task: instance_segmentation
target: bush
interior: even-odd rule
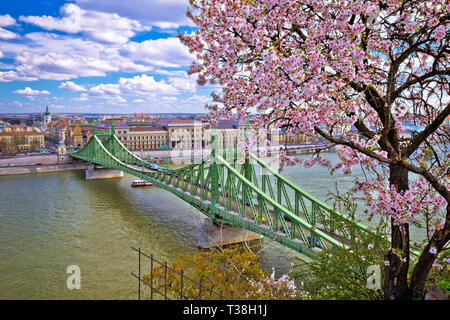
[[[274,271],[270,273],[262,268],[258,255],[241,246],[237,245],[229,248],[199,251],[198,253],[180,255],[177,260],[168,266],[179,273],[165,272],[164,266],[158,266],[153,271],[153,283],[158,291],[162,292],[166,287],[169,294],[175,299],[179,299],[181,290],[181,281],[180,272],[188,276],[197,283],[187,280],[183,280],[183,299],[197,299],[201,296],[198,283],[202,283],[206,288],[202,288],[201,297],[202,301],[208,299],[217,300],[221,297],[207,289],[211,289],[225,297],[236,300],[242,299],[246,300],[269,299],[296,299],[301,295],[288,275],[284,275],[276,280]],[[143,277],[148,284],[151,280],[150,274]]]
[[[347,229],[351,230],[350,235],[351,239],[346,249],[335,249],[319,253],[318,259],[311,262],[305,262],[300,260],[296,267],[294,277],[304,282],[302,288],[313,300],[376,300],[383,299],[383,292],[382,288],[383,280],[382,276],[384,265],[383,256],[389,249],[389,243],[383,238],[379,236],[385,234],[387,225],[385,221],[381,220],[374,233],[369,233],[353,228],[351,224],[342,219],[336,222],[347,226]],[[357,206],[350,200],[351,194],[340,195],[338,191],[334,196],[334,209],[354,220]],[[368,279],[371,274],[368,270],[370,266],[377,266],[380,271],[380,289],[371,289],[368,285]]]

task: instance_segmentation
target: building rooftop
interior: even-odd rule
[[[202,123],[202,122],[198,120],[190,119],[161,119],[156,123],[159,124],[167,124],[168,126],[179,125],[196,125],[194,124],[201,125]]]
[[[4,131],[0,132],[0,136],[9,136],[26,135],[42,135],[42,133],[35,130],[31,130],[33,131],[10,131],[8,132]]]
[[[139,132],[146,131],[150,132],[157,131],[167,131],[167,128],[162,126],[147,126],[143,127],[144,126],[140,127],[133,127],[129,128],[129,131],[132,132]]]

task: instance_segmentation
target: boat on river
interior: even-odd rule
[[[142,179],[138,179],[140,180],[133,180],[131,184],[132,187],[145,186],[153,186],[153,183],[147,181]]]

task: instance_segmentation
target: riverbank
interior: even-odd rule
[[[83,170],[88,168],[89,163],[75,159],[66,154],[58,155],[60,154],[41,154],[39,155],[29,155],[5,157],[0,158],[0,176],[5,175],[15,175],[39,173],[54,172],[73,170]]]
[[[33,174],[37,173],[58,172],[74,170],[86,170],[90,164],[83,162],[78,162],[76,163],[50,164],[40,165],[28,165],[9,167],[0,167],[0,176],[5,175],[12,175]]]

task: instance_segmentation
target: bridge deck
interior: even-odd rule
[[[332,237],[338,241],[342,241],[346,244],[350,243],[350,239],[346,239],[344,235],[327,231],[324,225],[318,222],[315,225],[316,228]],[[183,192],[187,195],[197,197],[201,200],[201,195],[202,189],[198,185],[195,192],[191,194],[191,184],[189,184],[186,191],[183,191],[181,187],[176,187],[179,191]],[[238,215],[239,210],[236,201],[243,202],[242,197],[237,198],[231,196],[231,212]],[[222,191],[219,185],[219,203],[215,204],[225,208],[225,201],[228,201],[227,193],[224,199]],[[132,167],[143,172],[150,173],[148,174],[159,172],[156,170],[140,167],[136,165],[129,165]],[[253,219],[253,213],[248,203],[245,207],[245,217],[249,219]],[[202,200],[212,205],[211,198],[212,200],[212,194],[209,189],[206,194],[206,199]],[[284,237],[288,236],[285,232],[284,228],[281,225],[279,229],[279,235]],[[304,242],[298,233],[295,237],[307,247],[311,244]],[[303,228],[303,231],[307,238],[311,238],[311,232],[307,229]],[[261,212],[257,201],[253,198],[253,204],[257,211]],[[286,217],[286,224],[288,228],[291,228],[291,223],[290,219]],[[266,219],[262,219],[260,224],[269,227]],[[273,206],[268,205],[267,210],[273,214],[274,210]],[[332,247],[332,244],[325,242],[328,249]],[[301,213],[299,217],[306,219],[307,217]],[[316,250],[321,252],[321,248],[317,247]],[[174,187],[175,187],[174,183],[168,183]]]

